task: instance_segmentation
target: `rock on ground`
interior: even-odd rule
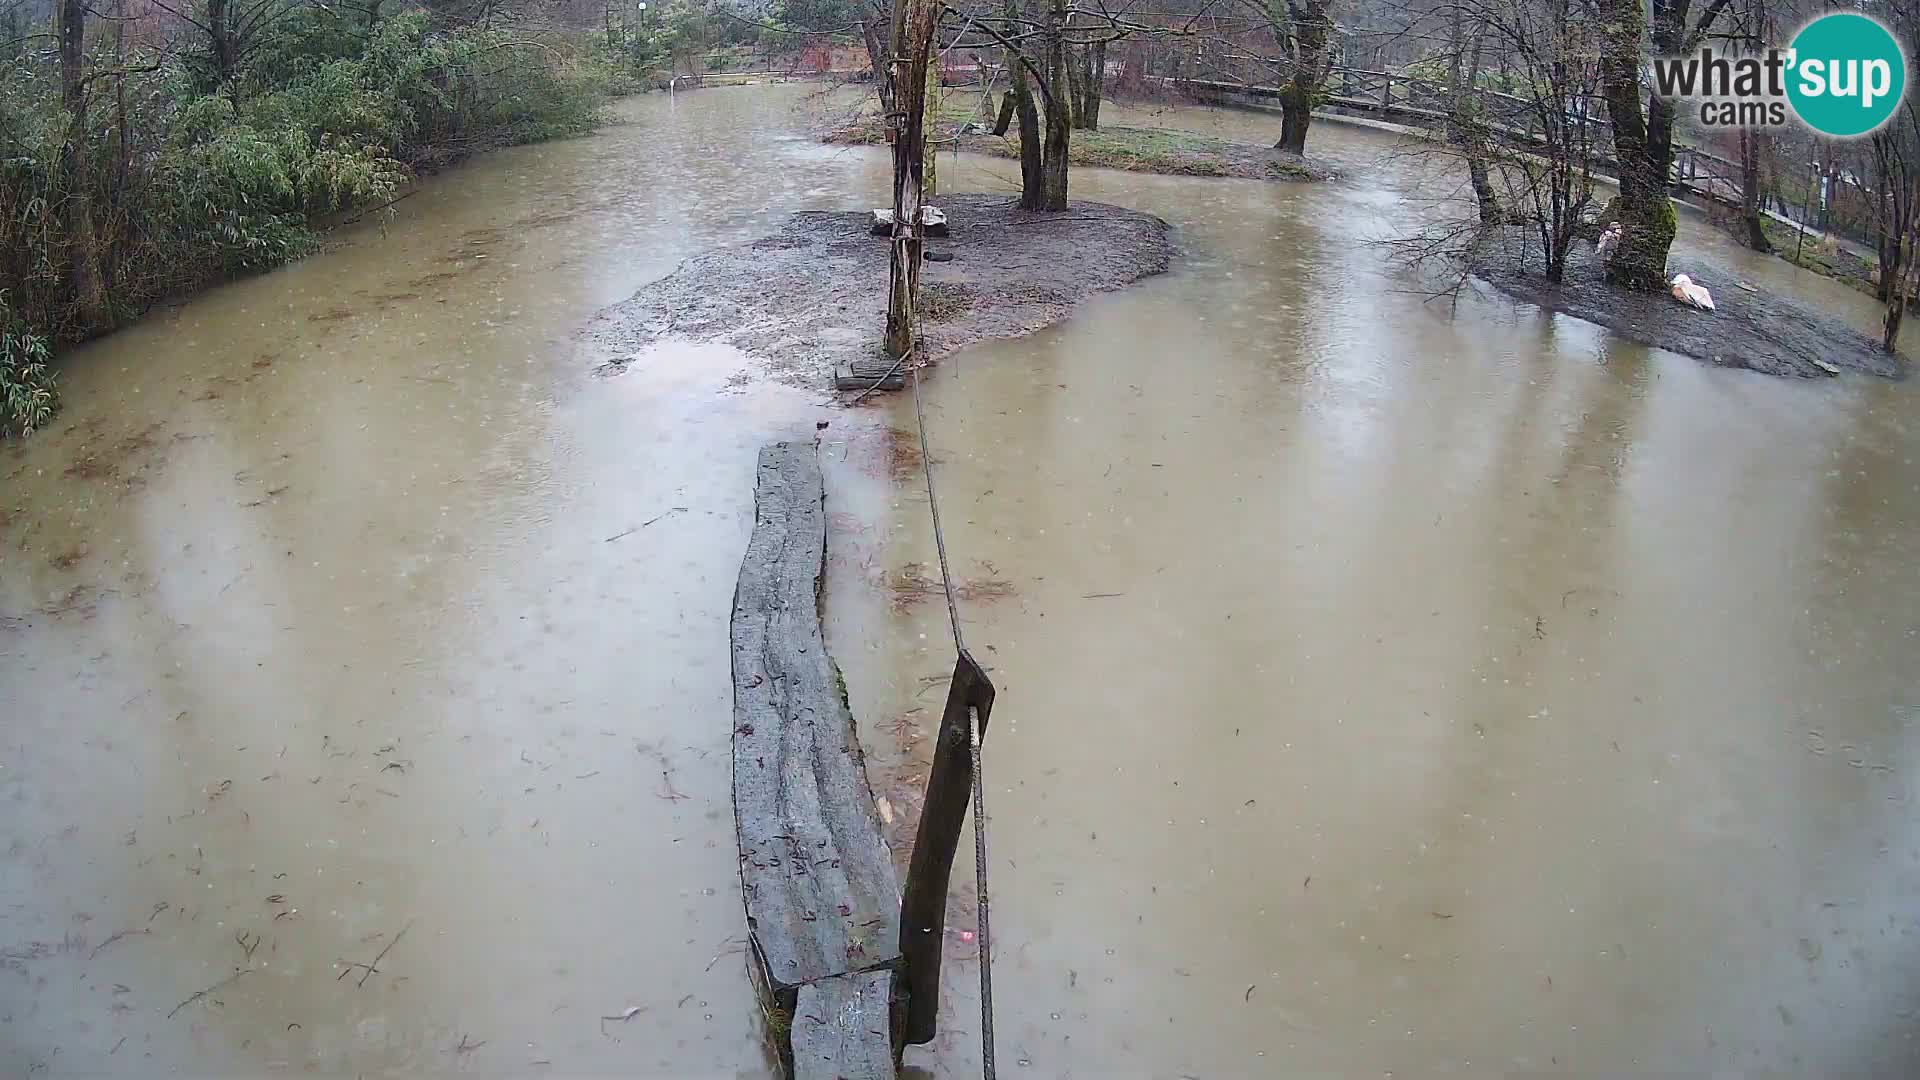
[[[1509,247],[1489,248],[1474,271],[1504,293],[1541,307],[1596,323],[1640,344],[1665,349],[1722,366],[1744,368],[1775,376],[1811,378],[1854,372],[1899,379],[1905,375],[1906,361],[1881,349],[1880,344],[1839,319],[1815,311],[1762,288],[1743,288],[1737,275],[1715,264],[1682,258],[1670,260],[1669,275],[1685,273],[1710,291],[1717,310],[1706,312],[1686,306],[1668,294],[1633,294],[1605,284],[1603,264],[1592,247],[1581,243],[1569,258],[1563,284],[1549,285],[1539,271]]]
[[[885,321],[889,241],[868,235],[871,209],[797,212],[776,235],[691,257],[670,275],[596,315],[585,336],[610,357],[600,370],[615,374],[652,342],[671,336],[728,343],[764,361],[781,380],[814,387],[828,384],[835,365],[880,357]],[[1106,204],[1076,201],[1063,213],[1020,212],[1004,195],[943,195],[931,201],[949,213],[951,236],[927,241],[928,251],[952,255],[952,260],[923,265],[920,334],[926,360],[935,360],[982,339],[1017,337],[1059,321],[1084,297],[1119,288],[1166,269],[1173,251],[1169,225],[1157,217]]]

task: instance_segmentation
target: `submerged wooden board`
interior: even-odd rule
[[[892,972],[883,970],[827,978],[800,988],[791,1028],[793,1071],[796,1080],[880,1080],[896,1076],[889,1037]]]
[[[898,963],[900,893],[897,876],[882,834],[843,686],[824,645],[818,606],[819,580],[824,568],[825,518],[821,475],[812,443],[772,443],[760,451],[756,477],[755,522],[737,586],[730,630],[734,687],[734,800],[748,925],[771,988],[778,994],[820,979]]]

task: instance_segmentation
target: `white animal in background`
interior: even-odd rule
[[[1708,290],[1692,281],[1688,275],[1678,274],[1671,281],[1671,293],[1675,298],[1696,308],[1712,311],[1715,306]]]
[[[1622,240],[1624,233],[1622,223],[1614,222],[1603,231],[1596,245],[1598,254],[1601,259],[1606,259]]]

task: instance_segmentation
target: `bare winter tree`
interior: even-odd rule
[[[1083,7],[1075,0],[975,0],[945,9],[946,40],[953,46],[1000,47],[1009,76],[1011,106],[1002,110],[1002,126],[1017,117],[1021,149],[1022,209],[1062,211],[1067,207],[1068,175],[1072,133],[1076,126],[1095,127],[1101,91],[1083,57],[1097,57],[1103,81],[1105,45],[1133,35],[1189,34],[1191,29],[1136,22],[1120,4],[1092,3]],[[1092,123],[1075,124],[1075,101],[1092,109]]]
[[[1449,32],[1448,46],[1449,98],[1447,137],[1465,159],[1481,225],[1497,225],[1503,220],[1499,197],[1491,178],[1491,158],[1486,110],[1478,90],[1479,76],[1489,32],[1486,22],[1478,18],[1470,19],[1463,5],[1453,4],[1446,13]]]
[[[1449,28],[1445,59],[1451,84],[1447,138],[1423,144],[1421,152],[1463,162],[1474,194],[1474,213],[1443,220],[1414,237],[1393,244],[1416,264],[1440,260],[1451,268],[1456,285],[1475,264],[1496,258],[1532,265],[1536,261],[1548,282],[1562,281],[1573,244],[1589,227],[1594,206],[1594,169],[1600,126],[1590,119],[1600,82],[1599,52],[1605,33],[1583,0],[1449,0],[1439,9]],[[1484,54],[1499,54],[1510,92],[1497,94],[1476,86]]]
[[[1908,93],[1887,123],[1870,136],[1873,170],[1874,223],[1878,255],[1878,296],[1886,305],[1883,327],[1883,349],[1894,352],[1908,299],[1920,274],[1920,257],[1916,257],[1916,225],[1920,225],[1920,115],[1916,114],[1912,95]],[[1920,0],[1896,0],[1882,9],[1898,35],[1909,41],[1920,26]]]
[[[84,325],[98,325],[106,320],[106,298],[97,234],[92,161],[88,151],[89,131],[88,109],[89,83],[86,43],[86,19],[88,8],[85,0],[62,0],[57,11],[61,100],[66,122],[61,157],[63,179],[66,185],[65,214],[67,257],[76,313]]]
[[[154,7],[176,18],[203,38],[210,81],[218,87],[231,83],[274,26],[295,8],[291,0],[206,0],[197,8],[169,0],[150,0]],[[379,8],[374,6],[370,18],[377,20]]]

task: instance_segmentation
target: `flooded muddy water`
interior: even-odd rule
[[[862,205],[885,165],[816,147],[799,129],[795,90],[635,98],[599,136],[494,154],[426,183],[390,225],[337,235],[334,249],[277,273],[219,289],[79,351],[63,367],[65,410],[51,431],[0,451],[7,521],[0,537],[0,716],[5,716],[0,867],[0,1072],[389,1072],[469,1068],[503,1074],[761,1075],[767,1071],[745,969],[729,782],[727,612],[751,520],[751,462],[765,440],[812,437],[820,398],[758,377],[760,366],[719,348],[668,347],[641,356],[625,378],[595,379],[572,336],[591,314],[709,245],[752,239],[797,207]]]
[[[1183,247],[1173,270],[1033,337],[966,350],[923,387],[970,646],[1002,686],[988,748],[1000,1065],[1010,1073],[1235,1076],[1308,1068],[1381,1071],[1752,1068],[1899,1075],[1915,1068],[1920,850],[1915,831],[1920,571],[1910,551],[1920,492],[1912,389],[1870,380],[1788,384],[1644,350],[1487,294],[1425,304],[1363,239],[1413,215],[1386,135],[1322,124],[1314,143],[1357,169],[1345,188],[1076,172],[1074,192],[1167,217]],[[814,146],[788,87],[634,98],[598,136],[498,153],[428,182],[384,231],[365,222],[301,265],[211,292],[71,355],[54,428],[0,452],[0,838],[0,1072],[767,1075],[746,968],[728,782],[727,610],[751,521],[751,464],[762,441],[820,436],[833,520],[827,615],[879,790],[907,821],[950,655],[942,607],[923,587],[933,554],[904,395],[843,411],[726,348],[666,344],[603,379],[573,340],[586,318],[705,247],[763,236],[789,210],[877,205],[887,178],[880,152]],[[955,1077],[975,1071],[974,973],[955,935],[942,1041],[908,1061]],[[1683,217],[1683,239],[1873,327],[1871,306],[1843,289],[1743,255]],[[1157,109],[1154,121],[1272,139],[1270,117]],[[1006,191],[1013,162],[941,161],[953,188]]]
[[[999,1062],[1038,1075],[1245,1076],[1321,1069],[1341,1072],[1743,1070],[1898,1076],[1920,1069],[1920,813],[1920,573],[1911,549],[1920,517],[1920,415],[1910,386],[1862,378],[1807,384],[1712,368],[1484,293],[1428,304],[1365,240],[1416,214],[1396,193],[1413,164],[1383,161],[1350,190],[1083,173],[1074,193],[1154,212],[1175,223],[1185,255],[1168,275],[1084,305],[1077,319],[1027,339],[974,348],[931,374],[923,387],[950,553],[976,598],[960,602],[969,646],[1001,686],[988,743]],[[891,803],[914,806],[952,659],[943,603],[913,588],[936,565],[918,473],[905,469],[867,577],[894,585],[888,596],[846,599],[858,622],[891,617],[895,633],[845,632],[835,642]],[[1684,216],[1682,244],[1873,329],[1877,313],[1862,296],[1736,249]],[[959,1077],[978,1071],[972,946],[953,942],[947,1034],[923,1062]],[[1244,137],[1278,129],[1263,116],[1176,113],[1173,120]],[[1354,160],[1381,143],[1326,124],[1312,138]],[[971,847],[963,842],[953,917],[971,928]],[[912,432],[912,404],[899,401],[888,423]]]

